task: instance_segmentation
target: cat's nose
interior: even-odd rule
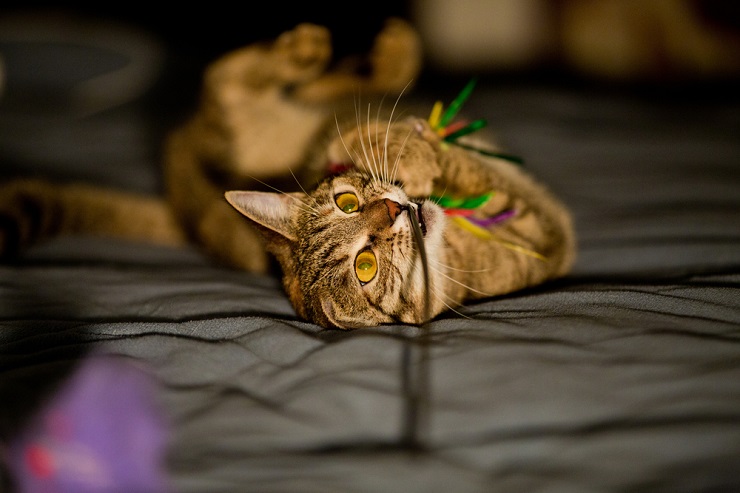
[[[403,207],[398,203],[388,198],[384,198],[384,202],[387,208],[389,216],[391,220],[391,223],[394,223],[398,215],[403,211]]]

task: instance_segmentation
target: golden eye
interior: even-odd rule
[[[377,262],[375,256],[371,250],[364,250],[358,254],[355,261],[355,272],[360,282],[364,284],[370,282],[375,276],[377,272]]]
[[[338,207],[344,212],[348,214],[357,211],[359,207],[359,201],[356,195],[349,192],[339,194],[335,197],[335,201]]]

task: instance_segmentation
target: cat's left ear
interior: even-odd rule
[[[291,241],[297,241],[297,236],[292,218],[300,203],[300,194],[290,194],[254,191],[227,191],[225,195],[226,200],[241,213],[256,223],[277,233]]]

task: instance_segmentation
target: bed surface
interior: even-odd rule
[[[116,371],[88,401],[92,407],[133,386],[142,406],[165,439],[163,450],[156,443],[121,444],[120,457],[160,457],[151,484],[172,492],[409,492],[586,492],[609,491],[700,492],[740,491],[740,100],[725,86],[690,86],[668,92],[529,81],[502,81],[483,77],[465,109],[489,120],[503,143],[526,159],[525,165],[572,208],[579,240],[579,257],[571,275],[536,288],[471,304],[421,327],[395,325],[354,331],[326,330],[297,318],[275,278],[223,269],[193,249],[177,250],[91,238],[64,238],[34,248],[12,264],[0,265],[0,438],[7,458],[4,484],[23,475],[44,476],[29,466],[28,443],[40,443],[34,418],[94,360],[122,365],[145,379],[124,380],[127,370]],[[158,190],[156,131],[152,132],[152,100],[143,97],[111,110],[79,118],[57,105],[23,113],[9,90],[0,107],[0,159],[7,175],[45,173],[144,191]],[[461,86],[427,79],[417,93],[420,98],[448,100]],[[139,423],[128,414],[116,415],[113,427]]]

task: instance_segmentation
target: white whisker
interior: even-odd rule
[[[431,259],[436,265],[444,268],[448,270],[464,273],[482,273],[489,272],[493,271],[493,268],[470,270],[455,268],[441,262],[435,259]]]
[[[361,112],[358,104],[356,107],[356,112],[357,130],[359,141],[360,146],[365,158],[364,163],[365,167],[370,173],[374,181],[378,182],[378,179],[374,172],[370,159],[368,157],[367,149],[363,139],[362,131],[362,127]]]
[[[460,306],[456,303],[452,306],[444,300],[443,296],[451,300],[453,299],[444,293],[440,297],[438,290],[432,289],[433,293],[437,299],[451,311],[455,313],[464,318],[472,319],[470,317],[455,309],[455,307]]]
[[[374,173],[376,183],[380,183],[380,174],[381,172],[375,155],[377,151],[373,148],[373,144],[371,135],[370,104],[368,104],[367,115],[367,143],[370,149],[370,156],[372,160],[372,165],[375,171],[375,175]],[[377,126],[377,119],[376,124]]]
[[[468,290],[482,295],[488,297],[494,296],[493,294],[484,292],[476,289],[459,281],[448,275],[444,271],[440,269],[435,268],[433,265],[428,266],[434,271],[440,275]]]
[[[313,207],[307,204],[300,199],[261,180],[253,176],[249,175],[250,178],[271,189],[288,197],[294,201],[299,208],[305,212],[310,213],[317,215],[319,214],[319,205],[310,195],[306,194],[316,205],[316,207]]]
[[[437,200],[433,200],[434,203],[438,205],[439,205],[439,203],[444,196],[444,193],[445,195],[447,189],[447,185],[445,185],[445,188],[440,192]]]
[[[289,172],[290,172],[299,188],[301,189],[306,196],[308,198],[312,201],[317,208],[319,205],[315,198],[310,195],[305,189],[296,176],[293,171],[289,167]],[[318,213],[318,209],[316,210]]]
[[[391,181],[395,181],[395,175],[397,170],[398,160],[397,158],[394,164],[394,168],[392,178],[389,174],[388,163],[388,145],[390,130],[393,123],[393,117],[401,98],[408,87],[412,82],[412,78],[404,87],[399,94],[393,106],[390,114],[384,142],[384,166],[386,179],[391,178]]]
[[[379,157],[382,164],[380,167],[380,175],[382,181],[387,181],[388,177],[388,171],[386,166],[387,160],[385,152],[387,149],[381,154],[380,151],[380,141],[378,137],[378,126],[380,119],[381,111],[384,99],[385,99],[385,93],[379,102],[375,120],[375,138],[376,146]]]
[[[338,120],[335,113],[335,120],[339,137],[342,144],[347,154],[350,158],[355,166],[360,167],[359,163],[363,163],[359,155],[356,151],[353,157],[353,153],[348,146],[345,141],[340,129]],[[364,162],[361,166],[364,167]]]
[[[357,168],[369,171],[372,176],[372,170],[368,169],[359,152],[351,150],[347,144],[341,132],[341,130],[335,113],[335,120],[337,128],[337,132],[340,140],[347,154],[352,162]],[[359,124],[359,118],[358,120],[358,126]],[[359,135],[359,129],[358,132]]]
[[[409,139],[412,134],[414,130],[412,128],[406,136],[399,150],[394,163],[393,171],[392,176],[392,180],[395,181],[400,161],[401,156]]]

